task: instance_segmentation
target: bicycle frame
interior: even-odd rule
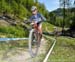
[[[35,23],[33,23],[32,26],[32,28],[38,31],[38,25]]]

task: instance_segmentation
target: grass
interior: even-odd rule
[[[54,29],[53,27],[55,26],[47,22],[43,22],[43,30],[46,31],[47,31],[46,28],[51,31],[55,30]]]
[[[57,42],[52,52],[50,58],[49,56],[48,62],[75,62],[75,38],[67,37],[61,37],[63,36],[57,38]],[[46,30],[46,26],[47,27],[49,31],[53,31],[54,29],[53,28],[54,26],[46,22],[47,23],[43,23],[44,29],[45,30]],[[58,27],[58,30],[61,30],[61,27]],[[48,43],[47,48],[49,47],[50,43]]]
[[[52,32],[53,30],[54,32],[54,27],[57,27],[60,32],[61,28],[62,27],[55,26],[47,22],[43,22],[43,31],[47,31],[48,30]]]
[[[47,62],[75,62],[75,38],[67,37],[60,36],[62,37],[58,37],[57,40],[56,44],[50,56],[49,57]],[[52,43],[53,42],[51,42],[49,37],[50,37],[52,36],[47,36],[47,38],[45,38],[49,41],[48,42],[46,46],[46,51],[49,51],[47,50],[51,47]],[[46,55],[47,54],[43,54],[38,58],[39,60],[39,62],[42,62]],[[47,53],[47,52],[46,52],[46,53]]]
[[[75,62],[75,39],[66,37],[58,37],[57,42],[51,55],[48,60],[48,62]]]
[[[28,50],[28,42],[26,41],[12,41],[8,42],[0,42],[0,62],[5,62],[3,61],[7,62],[5,60],[5,58],[11,57],[15,55],[20,54],[19,52],[22,51],[26,51],[27,48]]]
[[[28,42],[26,41],[13,41],[3,42],[4,41],[0,42],[0,50],[4,50],[12,48],[27,48],[28,46]]]
[[[0,26],[0,37],[10,37],[8,38],[15,37],[24,37],[28,36],[28,31],[23,29],[24,28],[17,26],[19,27],[15,26],[17,27],[12,26],[8,26],[4,27],[5,26]]]
[[[15,37],[28,37],[28,35],[29,31],[23,29],[22,27],[18,26],[13,26],[9,25],[11,26],[0,26],[0,37],[10,37],[8,38]],[[43,31],[47,31],[48,28],[49,31],[53,31],[55,29],[53,27],[55,26],[47,22],[43,22]]]

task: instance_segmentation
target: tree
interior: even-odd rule
[[[28,19],[31,14],[31,10],[30,10],[33,5],[36,5],[39,9],[39,13],[40,11],[43,15],[44,13],[44,16],[48,16],[48,11],[46,9],[44,4],[38,2],[38,0],[33,1],[35,0],[0,0],[0,13],[5,12],[5,11],[9,13],[10,14],[12,14],[9,16],[13,15],[15,19],[16,18],[22,18],[22,19],[26,17],[28,17]]]
[[[64,33],[63,32],[64,30],[66,18],[66,8],[69,8],[71,3],[71,0],[59,0],[60,6],[62,9],[63,7],[63,18],[62,31],[63,35]]]
[[[70,27],[70,29],[75,30],[75,0],[74,1],[72,11],[71,10],[72,16],[72,23]]]
[[[50,19],[50,23],[55,25],[56,23],[56,15],[52,12],[50,12],[49,15]]]

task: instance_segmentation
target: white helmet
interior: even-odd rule
[[[32,6],[31,11],[33,11],[37,9],[37,7],[36,6]]]

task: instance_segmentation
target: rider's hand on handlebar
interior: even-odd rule
[[[30,25],[32,25],[36,24],[35,21],[32,21]]]
[[[35,28],[37,28],[37,23],[33,21],[30,25],[31,25]]]

